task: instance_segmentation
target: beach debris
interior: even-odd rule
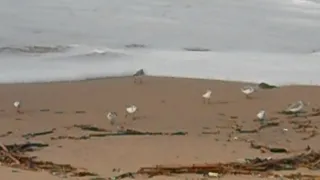
[[[145,136],[181,136],[189,134],[187,132],[179,131],[170,133],[164,132],[144,132],[131,129],[126,129],[124,130],[120,130],[116,132],[102,133],[97,133],[80,136],[76,137],[77,136],[65,136],[51,137],[51,140],[59,140],[63,139],[78,140],[86,140],[95,137],[99,137],[118,136],[138,136],[136,135]]]
[[[34,147],[45,147],[49,145],[38,143],[29,143],[17,145],[18,144],[10,145],[5,145],[0,143],[0,165],[4,166],[21,169],[25,170],[38,171],[46,171],[53,175],[66,175],[82,177],[83,176],[97,176],[97,174],[89,172],[82,168],[75,168],[70,165],[66,164],[56,164],[52,162],[46,161],[42,161],[36,160],[36,157],[30,157],[24,154],[28,151],[34,151]]]
[[[259,144],[256,144],[258,143],[252,141],[251,143],[250,141],[250,147],[255,149],[259,149],[261,152],[265,153],[267,151],[274,153],[289,153],[289,150],[285,149],[287,148],[271,147]]]
[[[308,140],[314,137],[319,134],[318,131],[314,130],[312,130],[307,137],[303,137],[302,140]]]
[[[307,114],[306,117],[313,117],[320,116],[320,110],[317,106],[316,108],[314,107],[313,106],[311,113]]]
[[[70,127],[66,127],[67,129],[74,128],[78,128],[85,131],[89,131],[100,132],[109,132],[111,131],[103,128],[100,128],[93,125],[87,124],[76,124]]]
[[[212,178],[219,178],[221,175],[218,173],[213,172],[209,172],[204,175],[204,176]]]
[[[222,176],[227,174],[234,175],[247,175],[258,176],[263,178],[272,177],[278,177],[282,176],[276,173],[276,171],[285,170],[295,170],[302,167],[307,168],[311,170],[320,170],[320,153],[311,150],[294,156],[277,159],[269,158],[254,158],[252,159],[246,158],[244,162],[236,162],[207,164],[195,164],[182,166],[164,165],[158,165],[151,167],[142,167],[136,172],[125,173],[114,177],[109,179],[117,179],[117,180],[139,175],[147,175],[149,178],[160,175],[165,175],[188,174],[192,173],[197,174],[207,174],[211,173],[214,177],[215,175]],[[296,179],[299,175],[299,174],[295,173],[293,174],[282,175],[285,178],[292,179]],[[315,177],[320,178],[320,176],[310,175],[304,175],[300,174],[301,180],[302,179],[307,179],[307,177]]]
[[[210,101],[212,92],[209,88],[202,96],[203,100],[203,103],[205,104],[207,104],[205,103],[210,104]]]
[[[127,118],[127,116],[131,115],[133,120],[134,120],[138,117],[135,116],[138,110],[138,107],[135,105],[129,105],[127,106],[126,107],[125,118]]]
[[[238,119],[240,117],[236,116],[230,116],[230,119]]]
[[[114,125],[115,121],[117,117],[118,116],[116,112],[108,112],[106,115],[106,116],[109,121],[111,125]]]
[[[88,179],[90,180],[108,180],[106,178],[100,177],[94,177],[92,178]]]
[[[233,127],[234,130],[239,133],[257,133],[261,130],[265,128],[270,127],[279,126],[280,122],[276,121],[270,121],[263,123],[262,124],[260,120],[260,126],[258,128],[254,129],[243,129],[243,127],[241,125],[235,124]]]
[[[259,130],[261,130],[268,127],[272,127],[279,126],[280,122],[276,121],[270,121],[262,125],[260,125]]]
[[[6,137],[14,133],[11,131],[9,131],[3,134],[0,134],[0,137]]]
[[[242,88],[241,89],[242,93],[244,93],[247,99],[250,99],[252,97],[250,95],[255,92],[255,89],[251,86],[246,86]]]
[[[32,133],[28,133],[21,136],[25,138],[28,139],[33,138],[33,137],[46,135],[51,134],[55,132],[56,128],[51,129],[53,130],[49,130],[40,132]]]
[[[142,77],[146,75],[143,69],[138,70],[136,73],[133,74],[134,80],[134,82],[135,84],[139,82],[141,85],[142,81]]]
[[[271,85],[267,83],[263,82],[261,83],[259,83],[258,86],[260,89],[272,89],[277,88],[277,86]]]
[[[91,136],[89,135],[85,135],[81,136],[62,136],[52,137],[49,139],[54,140],[61,140],[65,139],[74,140],[86,140],[91,138]]]
[[[235,132],[242,133],[255,133],[259,132],[258,129],[243,129],[239,127],[238,126],[235,130],[237,131]]]
[[[298,133],[301,132],[305,132],[308,130],[306,129],[317,128],[316,126],[312,125],[311,120],[306,120],[308,121],[290,121],[291,124],[295,124],[294,125],[292,128]]]
[[[211,135],[215,135],[220,134],[220,131],[218,130],[216,131],[204,131],[200,134]]]
[[[136,174],[138,173],[127,172],[127,173],[120,174],[120,175],[108,178],[108,180],[118,180],[128,178],[134,179]]]
[[[23,112],[19,109],[21,109],[21,102],[19,101],[15,101],[13,104],[13,105],[16,109],[16,111],[19,115],[20,114]]]
[[[40,143],[36,143],[26,142],[28,143],[16,144],[5,145],[5,147],[7,150],[8,151],[18,153],[31,152],[36,151],[49,146],[48,144]]]
[[[318,129],[318,127],[314,125],[312,125],[311,120],[307,120],[309,121],[291,121],[290,123],[294,124],[294,126],[292,127],[295,131],[297,133],[308,133],[309,135],[305,137],[302,138],[302,140],[307,140],[312,138],[318,135],[319,134]]]

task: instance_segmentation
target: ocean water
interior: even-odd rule
[[[320,85],[320,0],[177,0],[27,0],[0,0],[0,83],[35,82],[64,81],[92,78],[129,75],[142,68],[150,75],[218,79],[257,82],[263,81],[280,85],[289,84],[315,84]]]

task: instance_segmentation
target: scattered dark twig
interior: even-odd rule
[[[54,131],[57,129],[53,128],[52,130],[42,131],[43,132],[30,133],[22,135],[22,137],[27,138],[25,139],[33,138],[33,137],[46,135],[54,133]]]
[[[0,134],[0,137],[6,137],[14,133],[11,131],[9,131],[3,134]]]
[[[187,135],[187,132],[184,132],[180,131],[171,133],[159,132],[143,132],[135,130],[130,129],[126,129],[126,130],[116,132],[104,133],[98,133],[81,136],[77,137],[71,136],[65,136],[51,137],[51,140],[67,139],[76,140],[85,140],[89,139],[93,137],[98,137],[117,136],[127,136],[140,135],[159,136],[176,136]]]

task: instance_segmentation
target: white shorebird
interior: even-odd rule
[[[19,101],[15,101],[13,104],[16,109],[16,112],[20,114],[21,113],[22,113],[20,109],[21,107],[21,102]]]
[[[117,117],[118,116],[116,112],[108,112],[106,116],[109,121],[111,125],[114,125],[115,121]]]
[[[285,111],[291,113],[295,114],[295,116],[298,116],[298,113],[301,113],[302,109],[303,111],[304,106],[309,105],[309,103],[306,103],[300,100],[290,105],[289,106]]]
[[[246,98],[250,98],[250,94],[251,94],[256,91],[255,90],[252,86],[246,86],[242,88],[241,87],[241,91],[246,95]]]
[[[207,90],[206,93],[205,92],[202,96],[203,100],[204,103],[208,103],[209,105],[210,101],[212,92],[211,90]]]
[[[128,115],[132,115],[132,119],[135,120],[136,118],[135,114],[137,113],[138,109],[138,107],[134,105],[129,105],[131,106],[127,106],[126,109],[126,113],[125,117],[126,119]]]
[[[266,111],[264,110],[262,110],[256,115],[258,119],[259,120],[261,125],[265,125],[264,124],[266,120]]]

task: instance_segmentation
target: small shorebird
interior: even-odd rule
[[[241,90],[245,95],[248,100],[250,98],[250,94],[251,94],[256,91],[255,90],[252,86],[246,86],[242,88],[241,89]]]
[[[202,96],[203,100],[203,104],[204,103],[210,104],[210,102],[212,91],[211,90],[207,90],[206,93],[205,92]]]
[[[266,114],[265,110],[262,110],[256,115],[258,119],[259,120],[261,125],[264,125],[266,120]]]
[[[109,121],[111,125],[114,125],[115,121],[117,117],[117,113],[115,112],[108,112],[106,116]]]
[[[135,115],[138,110],[138,107],[134,105],[129,105],[131,106],[127,106],[126,109],[126,113],[125,117],[126,119],[128,115],[132,115],[132,119],[135,120],[136,118],[136,116]]]
[[[13,104],[16,109],[16,111],[19,115],[20,114],[22,113],[20,109],[21,107],[21,102],[19,101],[15,101]]]
[[[290,105],[289,106],[285,111],[291,113],[295,114],[295,116],[298,116],[299,112],[300,114],[302,110],[303,110],[304,106],[309,105],[309,103],[306,103],[300,100]]]

